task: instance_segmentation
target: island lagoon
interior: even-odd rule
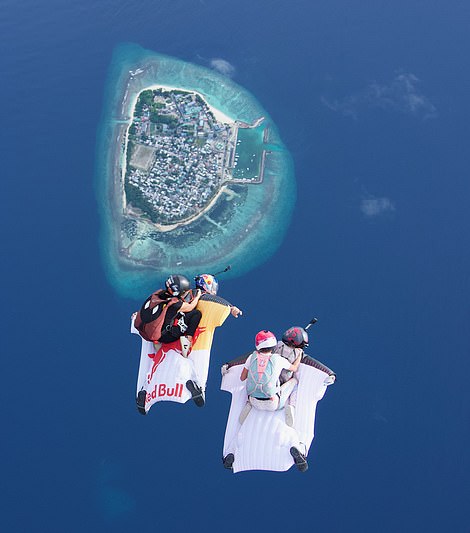
[[[100,242],[105,269],[110,282],[121,295],[139,299],[151,291],[171,272],[180,272],[190,276],[203,272],[214,273],[231,264],[233,269],[226,276],[240,276],[268,259],[280,245],[289,224],[295,201],[296,191],[292,160],[268,114],[251,94],[228,78],[212,70],[146,50],[134,44],[123,44],[116,48],[112,61],[105,92],[103,116],[98,132],[96,180],[102,223]]]

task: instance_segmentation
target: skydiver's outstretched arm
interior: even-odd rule
[[[231,306],[231,311],[230,311],[233,317],[238,318],[239,315],[243,315],[243,313],[239,308],[235,306]]]

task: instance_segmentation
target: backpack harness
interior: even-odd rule
[[[271,359],[272,354],[265,354],[257,352],[253,352],[253,356],[249,366],[246,387],[248,396],[251,396],[263,400],[269,399],[279,393],[278,379],[273,377],[274,365]]]
[[[180,300],[174,296],[166,300],[160,296],[166,291],[160,290],[155,292],[147,298],[137,315],[134,322],[134,325],[144,339],[151,342],[157,342],[160,338],[162,334],[162,330],[168,308]]]

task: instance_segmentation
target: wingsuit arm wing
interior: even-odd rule
[[[304,355],[303,359],[302,357],[301,363],[305,364],[305,365],[313,367],[323,372],[324,372],[330,376],[335,376],[336,378],[336,373],[328,367],[319,361],[307,355]]]

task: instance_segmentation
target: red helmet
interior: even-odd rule
[[[258,332],[255,338],[255,345],[257,351],[264,348],[273,348],[276,346],[277,342],[275,335],[271,332],[267,330],[263,330]]]
[[[282,337],[282,341],[288,346],[296,348],[304,348],[308,346],[309,339],[308,334],[304,328],[300,327],[292,327],[285,331]]]

